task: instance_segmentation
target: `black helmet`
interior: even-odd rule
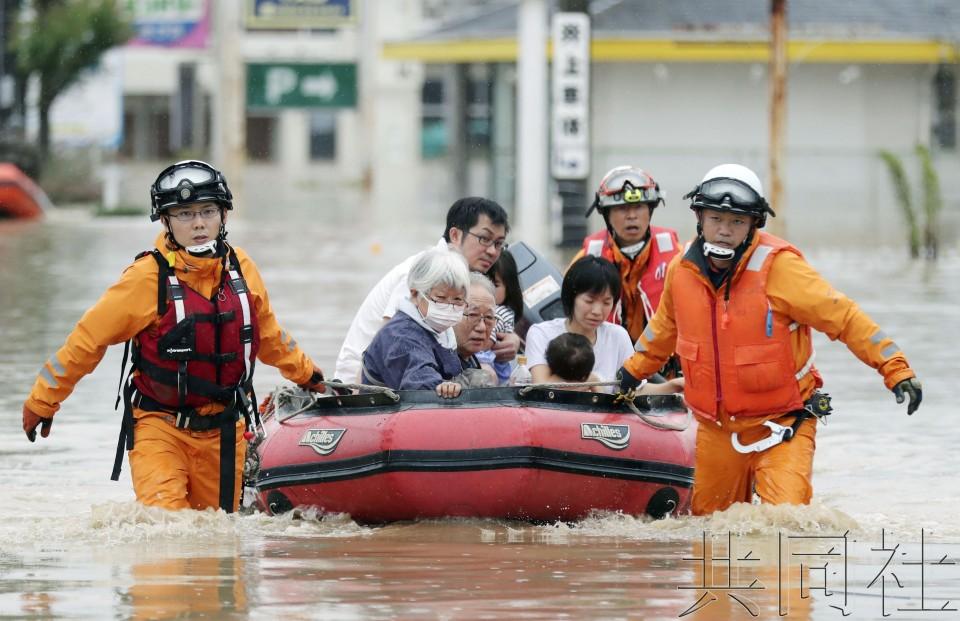
[[[724,164],[715,167],[706,174],[700,184],[683,198],[692,198],[690,208],[695,211],[706,209],[739,213],[752,216],[757,218],[756,228],[763,228],[768,214],[772,216],[776,215],[763,196],[763,187],[757,175],[747,167],[737,164]]]
[[[631,166],[619,166],[611,170],[604,176],[596,193],[594,202],[588,210],[586,216],[590,215],[597,208],[606,219],[607,209],[618,205],[639,203],[649,205],[651,210],[664,201],[658,184],[650,174],[639,168]]]
[[[151,220],[156,221],[171,207],[202,202],[213,202],[228,210],[232,210],[232,194],[222,173],[203,161],[195,160],[186,160],[171,165],[161,172],[151,187]]]

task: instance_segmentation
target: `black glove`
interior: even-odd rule
[[[311,392],[324,393],[326,389],[324,382],[324,377],[322,372],[319,367],[314,366],[312,375],[305,384],[301,384],[300,388]]]
[[[640,386],[642,384],[642,380],[637,379],[628,372],[625,367],[621,367],[617,373],[616,378],[619,383],[620,392],[625,393]]]
[[[39,426],[41,437],[45,438],[49,436],[52,425],[52,417],[41,417],[24,405],[23,408],[22,425],[25,433],[30,442],[36,442],[37,427]]]
[[[907,410],[907,414],[912,415],[919,407],[922,400],[922,386],[920,381],[915,377],[899,382],[892,390],[898,404],[903,404],[906,394],[909,398]]]

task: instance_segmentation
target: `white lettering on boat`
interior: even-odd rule
[[[335,449],[345,433],[346,429],[308,429],[299,440],[298,445],[303,446],[309,446],[315,450],[319,455],[328,455],[335,451]]]
[[[581,423],[581,439],[587,439],[596,440],[608,447],[615,450],[623,450],[629,445],[630,433],[630,428],[626,425],[613,425],[593,423]]]

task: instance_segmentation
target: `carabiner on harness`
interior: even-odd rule
[[[731,443],[734,449],[740,453],[761,452],[779,444],[790,440],[796,435],[801,424],[810,417],[815,417],[821,421],[832,412],[831,399],[828,393],[815,392],[804,403],[803,409],[789,412],[788,414],[797,416],[791,426],[781,425],[772,421],[766,421],[762,424],[771,430],[771,434],[767,437],[747,445],[741,444],[737,433],[731,434]]]

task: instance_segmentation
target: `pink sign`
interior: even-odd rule
[[[136,34],[127,44],[131,46],[155,46],[173,48],[206,48],[210,28],[210,4],[208,0],[178,0],[174,2],[157,2],[153,0],[128,0],[128,8],[133,12],[133,24]]]

